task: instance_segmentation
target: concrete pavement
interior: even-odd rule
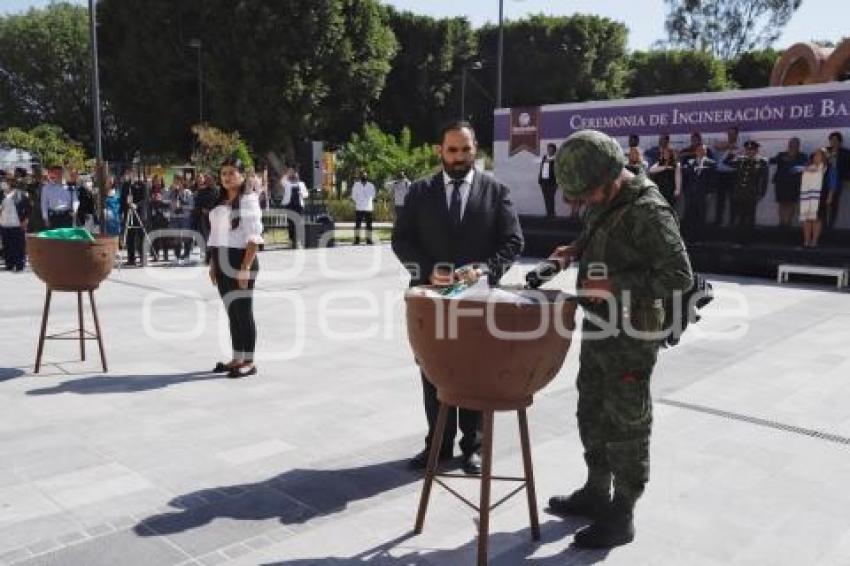
[[[405,468],[405,460],[422,447],[425,426],[418,373],[407,344],[401,298],[406,278],[387,246],[263,252],[255,309],[259,328],[258,375],[238,382],[207,373],[217,360],[228,358],[228,339],[220,301],[202,266],[116,270],[97,293],[111,373],[100,374],[94,342],[88,343],[88,362],[79,362],[75,341],[47,343],[43,373],[32,375],[44,288],[32,274],[0,273],[0,542],[1,565],[311,565],[315,564],[458,565],[474,563],[476,526],[472,513],[440,489],[435,489],[423,535],[410,537],[422,479]],[[571,550],[572,533],[585,523],[541,514],[543,541],[531,544],[524,498],[514,498],[494,512],[491,527],[491,564],[758,565],[850,565],[850,329],[850,295],[824,287],[782,286],[758,279],[713,278],[720,296],[680,346],[662,353],[654,380],[655,410],[651,483],[637,510],[637,541],[608,553]],[[538,396],[529,412],[539,504],[582,483],[584,472],[574,414],[578,347],[573,348],[558,378]],[[496,417],[495,472],[511,475],[522,470],[515,417],[502,413]],[[54,332],[72,327],[77,313],[72,294],[56,295],[49,325]],[[474,500],[478,482],[461,482],[457,487]],[[515,267],[507,278],[518,282],[527,263]],[[559,280],[569,290],[572,273]],[[496,500],[510,488],[496,486]]]

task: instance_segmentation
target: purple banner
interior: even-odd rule
[[[514,155],[522,151],[527,151],[535,155],[539,155],[540,137],[540,123],[541,111],[540,107],[521,107],[511,109],[511,122],[510,135],[509,154]]]
[[[850,89],[817,91],[791,94],[795,87],[788,87],[788,93],[767,93],[750,97],[731,97],[718,93],[718,99],[687,100],[678,95],[670,96],[679,100],[674,102],[636,105],[624,100],[622,104],[606,106],[579,103],[572,108],[543,108],[541,120],[541,139],[564,139],[574,132],[583,129],[598,129],[613,136],[652,135],[663,131],[672,134],[685,134],[695,131],[706,133],[719,132],[736,125],[743,131],[765,131],[850,128]],[[509,138],[509,115],[495,115],[495,141],[506,142]]]

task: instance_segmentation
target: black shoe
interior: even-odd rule
[[[257,370],[256,366],[252,365],[248,366],[239,366],[231,368],[228,373],[227,377],[233,379],[237,379],[256,374]]]
[[[463,455],[462,468],[463,472],[468,475],[481,475],[481,458],[480,454],[476,452]]]
[[[606,549],[627,544],[633,541],[635,534],[632,505],[621,503],[615,500],[601,518],[577,532],[574,538],[573,545],[583,549]]]
[[[223,362],[217,362],[217,363],[213,369],[213,373],[228,373],[232,368],[233,367]]]
[[[427,447],[408,461],[408,468],[414,470],[424,470],[427,466],[430,449]],[[438,458],[438,463],[443,463],[453,459],[453,455],[452,450],[442,450]]]
[[[549,511],[554,514],[563,517],[580,516],[597,519],[603,516],[608,510],[611,502],[609,497],[606,493],[594,491],[587,487],[584,487],[567,496],[554,496],[549,499]]]

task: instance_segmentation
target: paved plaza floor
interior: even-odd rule
[[[259,375],[238,381],[207,373],[217,360],[228,358],[228,339],[221,303],[202,266],[116,270],[96,293],[111,372],[102,374],[93,341],[82,363],[76,341],[47,343],[42,374],[32,374],[45,287],[30,273],[0,275],[0,565],[160,566],[187,565],[473,565],[477,524],[472,511],[436,487],[423,534],[411,536],[421,481],[404,463],[423,446],[425,426],[418,372],[407,343],[402,296],[407,281],[388,246],[263,252],[255,308],[259,329]],[[662,352],[653,385],[655,405],[651,482],[636,511],[636,542],[609,552],[577,551],[569,546],[582,521],[561,519],[542,512],[550,495],[571,491],[585,479],[575,419],[578,346],[573,348],[558,378],[537,397],[529,413],[542,532],[541,543],[531,543],[524,497],[516,497],[495,510],[491,522],[491,564],[506,566],[582,564],[659,565],[850,565],[850,294],[824,286],[778,285],[766,280],[715,277],[719,297],[679,347]],[[516,418],[507,412],[496,416],[495,474],[512,475],[521,470]],[[56,332],[75,326],[75,296],[62,292],[54,297],[49,330]],[[456,488],[475,499],[478,482],[460,480]],[[507,278],[520,282],[526,262],[514,267]],[[573,272],[558,279],[569,290]],[[511,489],[497,484],[494,500]]]

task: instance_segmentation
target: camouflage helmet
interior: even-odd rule
[[[559,187],[567,198],[572,199],[578,198],[591,190],[614,181],[621,173],[625,165],[625,157],[622,149],[617,141],[602,132],[594,130],[581,130],[569,136],[559,149],[555,157],[555,175]]]

